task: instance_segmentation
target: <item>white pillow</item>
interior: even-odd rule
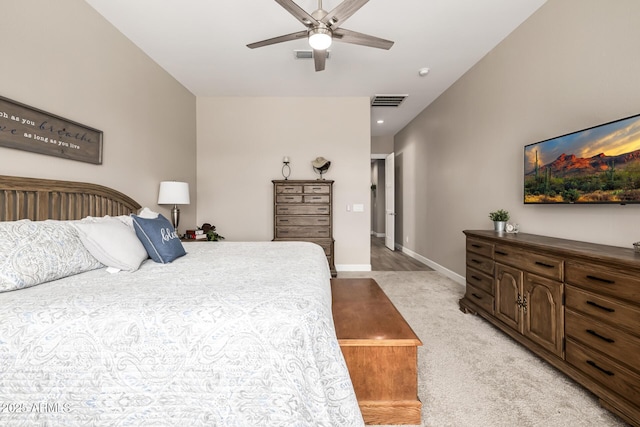
[[[96,217],[88,216],[79,221],[84,223],[89,222],[99,222],[112,219],[116,219],[122,222],[133,230],[134,230],[133,225],[133,221],[130,215],[121,215],[113,217],[108,215],[101,217]]]
[[[77,229],[72,226],[72,221],[56,221],[52,220],[40,221],[21,220],[17,221],[0,222],[0,292],[15,290],[24,288],[102,267],[101,263],[89,253],[80,240]]]
[[[117,218],[102,218],[98,221],[81,221],[74,224],[78,231],[82,243],[91,254],[104,265],[126,271],[134,271],[138,269],[143,261],[149,257],[144,247],[137,237],[134,230]]]
[[[154,219],[158,218],[159,213],[154,211],[153,211],[147,207],[143,207],[145,208],[141,209],[138,215],[139,217],[147,219]]]

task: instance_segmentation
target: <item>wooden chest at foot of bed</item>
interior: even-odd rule
[[[421,424],[421,403],[417,395],[417,347],[423,344],[374,279],[332,279],[333,314],[337,337],[349,371],[361,411],[366,424]]]

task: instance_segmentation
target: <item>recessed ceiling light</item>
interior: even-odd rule
[[[384,122],[384,120],[377,120],[378,125],[379,124],[383,124]]]
[[[418,70],[418,75],[422,77],[426,76],[429,73],[430,69],[426,67],[425,67]]]

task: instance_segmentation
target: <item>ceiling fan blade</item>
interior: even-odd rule
[[[307,30],[302,31],[285,35],[268,39],[246,45],[252,49],[283,42],[295,40],[308,37]]]
[[[279,4],[297,19],[304,25],[311,28],[312,27],[319,24],[319,22],[304,10],[297,5],[293,0],[274,0]]]
[[[373,36],[353,31],[341,28],[333,30],[333,40],[342,42],[389,50],[393,46],[394,42]]]
[[[325,70],[325,64],[326,60],[327,52],[326,50],[313,50],[313,55],[315,66],[315,70],[316,72]]]
[[[326,25],[333,29],[341,25],[358,10],[365,4],[370,0],[345,0],[337,6],[324,17],[321,21]]]

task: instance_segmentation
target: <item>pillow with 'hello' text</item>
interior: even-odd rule
[[[135,231],[138,238],[142,243],[152,260],[159,263],[169,263],[182,256],[186,255],[184,248],[173,226],[163,215],[159,214],[157,218],[145,218],[135,215],[131,215]]]

